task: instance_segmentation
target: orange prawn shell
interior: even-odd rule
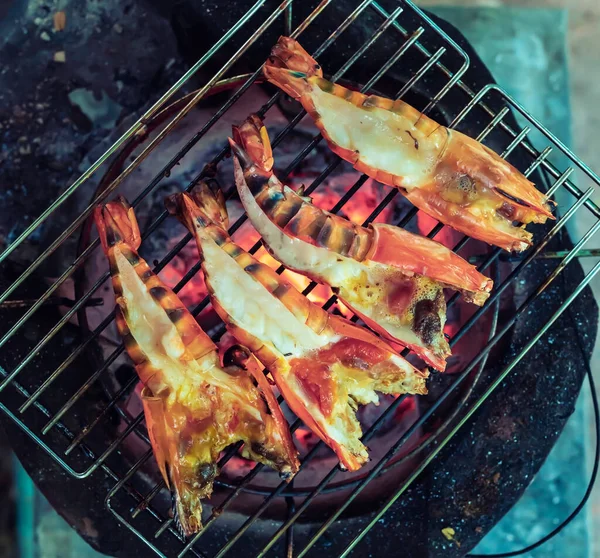
[[[446,129],[401,100],[394,101],[373,95],[369,96],[323,80],[320,66],[294,39],[282,37],[273,48],[272,55],[262,69],[265,77],[300,102],[312,118],[332,150],[358,170],[385,184],[396,187],[416,206],[440,221],[468,235],[508,250],[522,251],[531,244],[532,235],[522,227],[513,226],[512,221],[541,223],[554,218],[550,210],[551,201],[515,168],[487,147],[457,131]],[[396,114],[409,129],[417,130],[421,134],[420,141],[427,141],[430,148],[438,142],[440,146],[437,163],[431,172],[430,180],[413,187],[411,183],[412,178],[373,166],[361,158],[360,149],[347,138],[348,146],[337,144],[315,106],[313,95],[313,86],[333,95],[362,110],[376,107]],[[451,199],[459,190],[457,183],[461,176],[467,176],[476,186],[478,201],[484,202],[483,207],[472,207],[472,201],[457,203]],[[451,196],[444,195],[446,189],[450,189]],[[415,139],[415,150],[420,148]]]
[[[441,289],[447,287],[462,291],[465,299],[481,305],[489,295],[493,282],[449,249],[434,241],[389,225],[376,224],[364,227],[317,207],[280,182],[263,162],[272,155],[267,131],[259,117],[251,115],[241,125],[233,127],[235,140],[229,140],[234,156],[234,177],[242,201],[253,224],[263,237],[263,243],[268,251],[288,268],[335,289],[340,299],[378,333],[411,349],[428,364],[443,372],[450,349],[443,335],[445,311]],[[345,276],[328,276],[297,258],[298,243],[277,240],[279,234],[283,238],[295,239],[337,255],[355,260],[359,265]],[[402,292],[420,293],[433,320],[418,322],[433,324],[436,314],[440,321],[427,342],[415,335],[412,326],[419,327],[414,313],[417,298],[402,299]],[[368,288],[374,284],[380,298],[376,302]],[[403,305],[404,316],[400,319],[398,301],[409,300]],[[248,205],[251,195],[260,210]],[[264,225],[271,222],[277,229],[278,234]],[[378,321],[369,317],[371,312],[379,313]],[[362,291],[368,298],[359,299]],[[391,330],[398,324],[402,329]],[[406,328],[411,328],[411,334],[407,334]],[[381,281],[386,287],[378,287]]]
[[[225,399],[216,387],[205,399],[196,391],[211,383],[210,377],[203,377],[203,367],[189,368],[193,361],[206,361],[207,369],[220,366],[216,346],[199,325],[174,292],[163,284],[136,251],[141,239],[133,210],[123,197],[95,209],[95,217],[103,248],[108,256],[117,305],[115,314],[116,324],[128,353],[144,386],[141,396],[151,443],[158,466],[167,486],[174,491],[178,522],[185,533],[190,534],[201,529],[201,499],[212,493],[212,482],[218,471],[216,463],[221,444],[228,445],[239,439],[246,441],[247,453],[253,458],[267,463],[285,473],[294,475],[300,467],[289,428],[265,379],[259,371],[253,358],[248,363],[247,372],[255,377],[263,393],[265,404],[248,376],[233,376],[231,381],[236,383]],[[153,355],[154,344],[141,345],[130,328],[128,312],[138,304],[149,305],[169,323],[170,332],[169,343],[174,342],[181,352],[172,357],[175,369],[159,368],[152,362],[162,362],[160,355]],[[255,430],[247,429],[240,421],[240,429],[226,420],[203,426],[205,419],[226,418],[241,412],[248,413],[247,407],[253,407],[252,416],[259,412],[261,428]],[[124,294],[123,283],[137,276],[144,294]],[[123,271],[117,263],[120,256],[126,259],[130,267]],[[255,451],[249,442],[259,441],[261,449]],[[215,438],[212,430],[220,429]],[[232,404],[224,408],[225,400]]]
[[[238,341],[248,347],[270,372],[277,387],[293,412],[309,428],[331,447],[338,456],[343,465],[350,471],[358,470],[363,464],[341,444],[331,438],[307,410],[303,402],[289,385],[286,376],[291,373],[291,366],[284,357],[266,345],[233,322],[213,294],[211,298],[213,307],[225,323],[228,330]],[[345,329],[340,326],[340,330]]]
[[[148,433],[156,461],[162,476],[168,488],[171,489],[169,476],[167,470],[167,463],[168,461],[165,448],[172,446],[167,433],[164,401],[162,398],[154,396],[149,388],[143,387],[141,394],[141,398],[145,416]]]
[[[362,467],[364,461],[359,459],[342,444],[330,437],[308,411],[304,404],[285,380],[285,374],[289,373],[290,366],[286,361],[285,366],[282,365],[272,368],[273,377],[277,386],[287,403],[300,420],[318,436],[333,450],[340,460],[341,464],[349,471],[356,471]]]
[[[493,281],[483,275],[472,265],[456,254],[435,241],[428,238],[419,236],[394,226],[382,224],[371,225],[375,235],[371,250],[365,258],[376,262],[396,265],[406,271],[426,276],[445,284],[454,286],[462,285],[467,299],[482,304],[487,298],[493,286]],[[470,297],[465,291],[473,291]]]
[[[335,349],[337,343],[344,339],[362,340],[383,355],[386,367],[372,376],[365,374],[363,388],[369,395],[378,390],[388,393],[426,393],[425,379],[428,373],[419,371],[403,359],[385,342],[370,332],[328,313],[310,301],[273,270],[234,244],[220,222],[210,219],[204,210],[213,204],[214,194],[201,185],[188,194],[179,194],[176,199],[169,200],[168,206],[196,237],[206,282],[214,309],[224,321],[230,333],[251,350],[260,362],[268,368],[281,393],[294,413],[335,451],[344,467],[354,471],[368,459],[367,453],[359,438],[360,427],[354,414],[356,408],[349,402],[349,394],[355,380],[343,367],[336,372],[336,385],[341,398],[336,400],[336,417],[351,427],[335,440],[327,432],[329,427],[328,418],[314,403],[306,399],[308,394],[295,392],[303,385],[302,378],[298,377],[291,363],[295,358],[307,359],[319,365],[319,351],[327,347]],[[217,286],[218,276],[212,277],[210,272],[215,264],[207,265],[207,249],[214,250],[214,244],[237,264],[228,273],[248,274],[268,292],[264,295],[278,299],[301,325],[330,341],[320,348],[302,349],[302,343],[298,341],[299,353],[285,355],[273,343],[277,344],[277,337],[258,338],[265,330],[260,328],[254,331],[248,323],[244,328],[230,313],[233,302],[227,299],[219,300]],[[323,381],[331,381],[324,377]]]

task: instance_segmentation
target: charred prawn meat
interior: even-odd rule
[[[400,99],[395,101],[375,95],[365,95],[324,79],[321,67],[293,38],[280,37],[263,69],[264,77],[298,101],[312,118],[332,150],[358,170],[383,183],[395,187],[417,207],[436,219],[467,235],[507,250],[522,251],[530,245],[532,236],[524,227],[529,223],[543,223],[552,216],[548,199],[520,172],[490,149],[464,134],[440,125]]]
[[[130,357],[143,384],[142,399],[147,426],[156,461],[167,485],[174,494],[175,517],[182,531],[188,536],[201,528],[201,499],[210,496],[217,471],[217,460],[221,451],[240,440],[244,443],[241,452],[244,457],[269,465],[288,478],[297,472],[299,465],[289,429],[266,378],[254,358],[241,347],[234,347],[228,354],[228,365],[222,364],[216,347],[173,291],[163,284],[137,252],[141,241],[134,210],[121,198],[95,209],[95,219],[103,248],[108,258],[116,300],[116,323]]]
[[[316,434],[335,451],[343,466],[349,470],[356,470],[369,459],[367,450],[360,440],[362,433],[355,413],[359,405],[378,402],[377,391],[392,394],[426,394],[427,372],[418,370],[400,356],[386,343],[370,332],[326,311],[310,301],[273,270],[236,245],[227,233],[228,220],[222,193],[201,182],[191,193],[177,194],[167,199],[166,204],[168,211],[176,215],[196,238],[205,279],[213,307],[239,342],[247,346],[269,371],[289,407]]]
[[[463,259],[439,243],[390,225],[376,224],[364,227],[315,206],[306,198],[280,182],[272,171],[273,159],[267,131],[259,117],[253,114],[241,125],[233,128],[234,140],[230,140],[234,157],[234,170],[236,186],[249,219],[260,234],[268,251],[285,266],[318,282],[328,284],[344,303],[364,320],[375,331],[410,348],[428,364],[439,370],[444,370],[450,349],[443,332],[446,316],[446,305],[443,289],[447,287],[460,291],[467,300],[482,305],[488,297],[493,283]]]

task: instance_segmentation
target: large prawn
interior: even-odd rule
[[[463,259],[439,243],[390,225],[378,224],[363,227],[313,205],[310,201],[279,181],[272,171],[273,159],[267,131],[259,117],[252,114],[242,125],[232,127],[235,141],[231,141],[234,157],[235,181],[240,197],[248,216],[271,254],[287,267],[316,281],[330,286],[347,305],[377,332],[410,348],[428,364],[439,370],[444,370],[450,349],[443,332],[446,316],[446,306],[443,290],[446,286],[463,292],[466,299],[480,305],[487,299],[493,283]]]
[[[325,80],[320,66],[293,38],[280,37],[263,69],[266,78],[302,104],[317,126],[333,151],[360,171],[385,184],[396,187],[417,207],[438,220],[467,235],[508,250],[521,251],[530,246],[532,235],[524,228],[527,223],[542,223],[552,216],[548,199],[520,172],[490,149],[464,134],[440,125],[403,101],[362,94]]]
[[[202,262],[202,268],[213,306],[237,341],[246,345],[271,373],[279,390],[294,413],[326,443],[335,451],[343,466],[349,470],[357,470],[368,458],[367,450],[360,440],[362,432],[355,414],[358,405],[378,402],[376,391],[394,394],[406,393],[425,394],[427,372],[417,370],[374,334],[326,311],[311,302],[271,268],[260,262],[233,242],[227,232],[227,215],[220,190],[214,191],[205,183],[201,183],[189,194],[178,194],[167,199],[166,208],[178,217],[195,237]]]
[[[128,353],[144,386],[141,396],[149,434],[155,457],[166,484],[174,494],[175,512],[178,523],[186,536],[201,529],[201,499],[210,496],[215,478],[218,473],[216,462],[221,451],[235,442],[243,441],[242,455],[271,466],[288,479],[297,472],[299,465],[289,429],[266,378],[253,357],[241,347],[234,347],[227,353],[229,362],[222,365],[215,345],[198,324],[173,291],[164,285],[137,252],[141,239],[133,209],[121,198],[95,209],[95,219],[103,248],[108,257],[116,301],[116,323]]]

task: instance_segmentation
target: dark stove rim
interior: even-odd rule
[[[422,437],[417,446],[406,453],[397,455],[381,472],[376,478],[381,478],[391,470],[396,468],[423,451],[450,427],[466,401],[464,394],[468,397],[485,371],[486,367],[484,362],[484,366],[479,368],[481,372],[472,376],[457,392],[453,399],[461,403],[449,413],[450,419],[442,428],[436,429],[428,436]],[[122,166],[134,150],[147,139],[150,133],[141,138],[134,138],[123,146],[116,154],[113,161],[106,170],[93,194],[91,200],[122,170]],[[322,490],[321,495],[346,490],[355,486],[364,479],[361,475],[356,476],[333,484]],[[163,118],[172,113],[174,108],[183,104],[184,100],[197,93],[194,91],[165,107],[159,114],[147,122],[147,128],[152,131],[155,118],[160,126]],[[86,249],[92,227],[92,215],[82,226],[80,240],[77,249],[76,258]],[[242,488],[242,492],[264,496],[268,496],[274,491],[272,487],[251,485]],[[86,265],[83,265],[80,272],[74,275],[75,291],[80,297],[85,291],[84,283]],[[225,491],[235,490],[239,487],[231,477],[227,480],[216,478],[214,484],[216,488]],[[309,496],[315,487],[300,489],[291,488],[281,492],[281,497]],[[80,326],[86,336],[90,334],[87,317],[87,309],[84,305],[78,313]],[[110,402],[117,392],[102,375],[98,380]],[[114,405],[112,412],[118,414],[127,424],[131,424],[135,418],[127,413],[120,405]],[[232,89],[249,75],[244,74],[227,79],[225,89]],[[434,109],[444,120],[449,125],[449,119],[443,109],[444,103],[443,98]],[[417,84],[410,90],[427,103],[427,96]],[[340,79],[339,82],[358,90],[361,85],[348,79]],[[375,88],[370,90],[371,94],[385,95]],[[215,91],[222,91],[220,84],[214,86]],[[103,366],[104,359],[97,361],[97,366]],[[93,355],[101,355],[101,350],[94,350]],[[212,95],[212,90],[208,90],[206,97]],[[264,81],[260,79],[255,83],[259,84]]]

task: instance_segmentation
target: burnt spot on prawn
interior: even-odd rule
[[[250,274],[254,274],[258,272],[262,267],[262,265],[258,262],[253,262],[244,267],[244,271],[245,271]]]
[[[271,214],[272,211],[286,199],[282,192],[277,191],[273,189],[268,190],[268,194],[261,203],[263,211],[268,214]]]
[[[200,228],[204,228],[208,226],[210,223],[210,221],[206,219],[203,215],[199,215],[195,217],[196,224],[197,223]]]
[[[287,227],[293,236],[307,236],[311,238],[316,239],[328,218],[328,215],[322,213],[307,222],[307,220],[302,218],[302,213],[290,221]]]
[[[139,278],[145,283],[151,279],[154,275],[154,274],[150,268],[145,269],[140,275],[139,273]]]
[[[231,243],[227,251],[230,256],[234,259],[238,258],[243,252],[243,250],[237,245],[233,243]]]
[[[286,465],[285,461],[281,459],[281,456],[279,455],[264,444],[260,442],[253,441],[251,444],[251,450],[254,454],[259,455],[271,462],[275,463],[277,467],[282,468]]]
[[[239,369],[246,369],[246,363],[251,356],[250,352],[244,347],[240,345],[233,345],[224,352],[223,358],[223,365],[226,367],[235,367]]]
[[[434,300],[421,300],[415,304],[414,313],[414,318],[413,331],[421,338],[424,343],[428,345],[432,344],[441,329],[441,322],[436,303]]]
[[[123,293],[123,287],[121,277],[120,275],[113,275],[112,280],[113,290],[115,294],[116,297],[122,297]]]
[[[187,312],[184,308],[176,308],[167,310],[166,309],[166,313],[170,320],[173,324],[176,324],[182,319],[186,316]]]
[[[230,242],[228,234],[225,230],[215,227],[211,232],[211,237],[218,246],[223,247]]]
[[[258,195],[260,192],[268,186],[269,178],[270,176],[258,171],[256,167],[253,164],[245,173],[245,181],[249,189],[254,196]]]
[[[284,283],[280,283],[272,293],[273,296],[279,299],[283,298],[290,290],[291,286],[288,284]]]
[[[128,332],[121,332],[124,346],[128,354],[135,364],[138,365],[142,363],[147,360],[146,356],[137,342],[131,333],[132,332],[126,331]]]
[[[124,240],[120,232],[116,226],[106,226],[106,241],[108,246],[114,246]]]
[[[112,277],[118,277],[118,276],[120,272],[115,258],[110,256],[109,261],[109,267],[110,273]]]
[[[148,290],[149,294],[151,295],[153,299],[160,303],[169,294],[166,288],[161,286],[156,286],[158,287],[153,287]]]
[[[193,476],[203,491],[209,489],[208,496],[212,490],[211,486],[218,473],[218,467],[216,463],[212,463],[200,462],[194,467]],[[182,447],[180,450],[188,449]]]
[[[419,150],[419,144],[418,139],[413,136],[410,130],[405,130],[405,131],[413,141],[414,142],[414,146],[416,150]]]
[[[319,77],[319,78],[315,79],[315,82],[321,91],[328,93],[333,93],[337,86],[333,83],[323,78]],[[304,76],[294,76],[297,77],[306,77],[305,73]],[[343,87],[339,89],[344,89]]]
[[[140,262],[140,258],[138,254],[130,249],[127,245],[122,245],[120,248],[122,254],[132,266],[132,267],[136,267]]]

